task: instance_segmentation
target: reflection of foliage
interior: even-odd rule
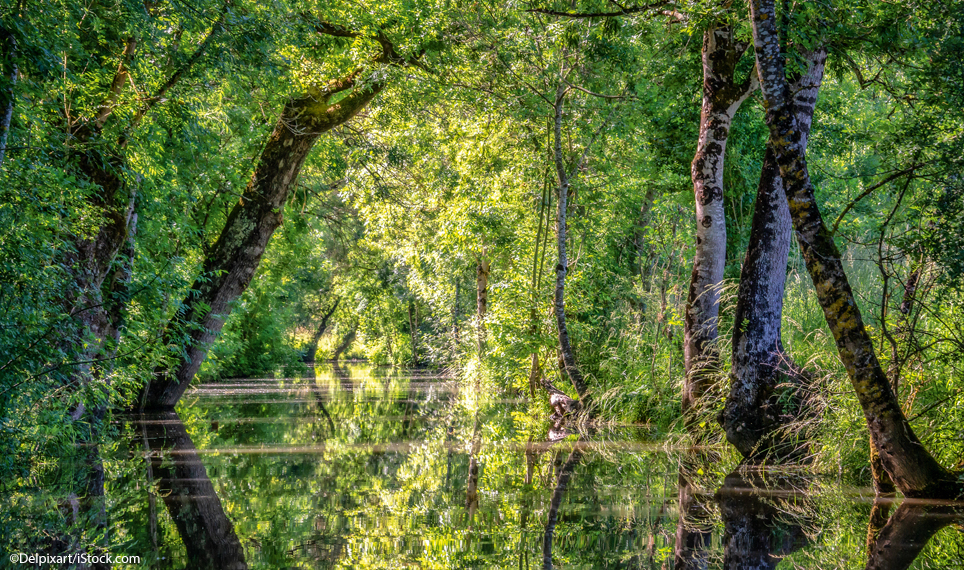
[[[678,520],[677,497],[681,465],[710,514],[713,539],[707,558],[712,564],[722,559],[719,538],[723,530],[714,495],[735,457],[693,457],[686,448],[647,438],[645,432],[611,426],[549,444],[545,439],[546,425],[534,421],[516,404],[473,394],[474,382],[462,383],[428,374],[412,377],[382,370],[353,367],[321,370],[316,378],[207,384],[188,396],[182,419],[241,544],[250,568],[517,568],[520,560],[539,568],[546,518],[558,475],[575,448],[581,455],[560,505],[553,545],[553,556],[560,568],[648,568],[671,564]],[[792,468],[787,474],[772,470],[758,485],[765,491],[762,501],[776,510],[776,520],[803,526],[812,545],[789,556],[800,567],[862,567],[868,505],[831,479],[794,484]],[[118,443],[104,450],[111,551],[142,555],[151,568],[179,568],[189,564],[180,535],[158,496],[152,509],[148,492],[153,488],[141,452],[142,426],[132,421]],[[22,543],[27,533],[64,524],[51,508],[58,493],[42,494],[35,488],[25,488],[3,498],[4,505],[20,509],[21,517],[0,519],[13,543]],[[947,560],[961,544],[960,534],[942,530],[924,552],[924,565]],[[479,463],[479,507],[470,521],[465,497],[472,453]],[[54,477],[50,472],[45,480],[49,489],[63,488]],[[788,488],[802,498],[787,501]],[[334,431],[321,408],[333,418]]]

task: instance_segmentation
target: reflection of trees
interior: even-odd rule
[[[480,448],[479,419],[477,411],[475,417],[469,460],[468,476],[466,486],[466,505],[468,513],[468,523],[470,530],[474,522],[474,518],[479,506],[478,488],[479,474],[478,456]]]
[[[697,454],[691,462],[688,457],[680,467],[678,480],[679,490],[679,499],[678,506],[679,514],[674,551],[674,570],[694,570],[707,568],[712,537],[712,531],[714,515],[709,505],[712,498],[703,493],[691,483],[692,475],[698,471],[698,466],[707,464],[712,460],[719,460],[719,456],[709,457],[704,454]]]
[[[309,389],[314,398],[319,409],[325,417],[330,428],[332,434],[334,434],[336,430],[333,420],[325,405],[325,400],[330,397],[327,385],[325,387],[323,395],[321,392],[321,387],[317,384],[318,375],[318,371],[316,367],[313,366],[310,368],[311,374],[310,378],[315,381],[312,382]]]
[[[170,412],[150,417],[141,416],[145,431],[145,445],[149,453],[151,474],[155,477],[159,492],[177,528],[186,549],[190,569],[214,568],[228,570],[247,569],[243,550],[230,520],[227,516],[190,437],[176,412]]]
[[[105,479],[103,463],[98,444],[79,446],[78,455],[71,458],[75,461],[77,472],[72,474],[69,492],[66,499],[61,501],[60,509],[68,528],[65,533],[51,533],[45,541],[44,547],[45,553],[51,555],[86,554],[97,557],[98,562],[86,567],[92,570],[107,570],[111,565],[101,561],[100,557],[108,552],[107,546],[109,534],[104,487]],[[99,537],[98,544],[91,544],[87,542],[90,536]]]
[[[582,456],[582,452],[577,441],[564,464],[559,469],[555,487],[551,498],[548,516],[543,538],[543,569],[548,570],[553,569],[552,555],[553,539],[556,525],[558,521],[558,512],[575,468]]]
[[[724,568],[745,570],[772,569],[786,556],[805,545],[807,540],[802,527],[807,507],[803,490],[809,485],[782,476],[764,472],[758,468],[742,467],[729,474],[717,494],[724,525]]]
[[[910,566],[933,535],[946,526],[964,523],[964,506],[915,502],[906,499],[890,517],[869,550],[866,570],[904,570]]]

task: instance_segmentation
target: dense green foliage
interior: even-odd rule
[[[0,4],[0,106],[13,105],[0,165],[0,471],[5,505],[12,506],[40,480],[68,479],[82,447],[113,433],[104,418],[71,418],[77,409],[125,409],[158,367],[183,355],[184,344],[161,342],[205,259],[242,192],[286,100],[378,61],[383,39],[418,65],[377,67],[366,80],[388,85],[361,114],[318,139],[283,208],[283,222],[199,372],[201,381],[303,374],[305,353],[326,312],[337,304],[316,356],[365,359],[374,365],[426,365],[525,399],[516,415],[543,419],[550,411],[543,390],[529,391],[530,356],[554,385],[572,393],[557,364],[558,342],[552,304],[557,184],[552,151],[553,101],[559,85],[569,85],[562,127],[566,165],[584,164],[569,197],[569,269],[566,298],[570,334],[600,422],[646,424],[655,434],[679,436],[683,322],[695,237],[690,165],[700,126],[701,40],[707,25],[728,18],[749,41],[745,4],[695,0],[630,11],[615,2],[467,2],[459,0],[158,2],[49,0]],[[780,9],[792,62],[799,48],[828,45],[828,70],[816,109],[807,160],[824,216],[830,221],[883,366],[897,375],[900,405],[930,451],[950,468],[964,459],[964,1],[785,3]],[[783,319],[785,346],[814,375],[821,403],[815,469],[868,483],[866,423],[839,360],[798,251],[792,250]],[[89,350],[98,342],[83,319],[80,246],[113,222],[103,203],[109,176],[115,178],[136,215],[129,286],[116,290],[104,284],[102,304],[123,307],[123,324],[109,357]],[[756,93],[738,111],[726,152],[727,264],[719,342],[725,350],[767,136],[762,99]],[[485,317],[476,314],[476,270],[482,261],[491,264]],[[245,465],[257,485],[274,486],[271,469],[311,469],[295,462],[281,466]],[[411,464],[374,461],[360,470],[383,468],[415,487]],[[501,560],[487,544],[465,567]],[[319,21],[353,31],[355,37],[318,33]],[[229,489],[226,501],[237,510],[249,489]],[[389,500],[411,507],[412,499],[396,488]],[[286,558],[281,552],[264,552],[266,566]],[[126,261],[119,254],[108,265],[118,276]],[[388,553],[372,546],[372,568]],[[375,497],[376,478],[358,482]],[[425,539],[440,549],[450,535]],[[260,536],[261,528],[240,528],[245,537]],[[436,563],[423,552],[411,564]],[[751,73],[752,61],[745,57],[739,73]],[[616,477],[606,465],[593,477]],[[727,377],[720,372],[720,407]],[[532,488],[504,491],[526,497]],[[49,523],[32,519],[29,532]]]

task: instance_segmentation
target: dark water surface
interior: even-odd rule
[[[652,439],[645,428],[557,429],[525,414],[521,401],[476,394],[473,385],[430,373],[319,367],[315,378],[257,379],[203,385],[187,394],[178,414],[117,417],[122,443],[102,452],[104,497],[87,520],[86,534],[108,541],[112,553],[142,556],[141,568],[545,568],[823,568],[964,568],[961,506],[874,502],[871,490],[842,488],[834,479],[796,473],[729,473],[734,460],[709,450],[698,453]],[[868,526],[881,533],[868,550]]]

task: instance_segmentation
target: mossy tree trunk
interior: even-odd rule
[[[899,490],[910,497],[931,497],[954,496],[961,492],[960,482],[923,447],[901,410],[890,383],[877,358],[871,338],[866,330],[834,240],[824,223],[816,201],[802,144],[802,130],[794,114],[775,17],[774,0],[751,0],[750,8],[758,72],[767,109],[766,119],[770,130],[770,140],[784,183],[797,239],[827,322],[868,424],[871,437],[880,454],[881,463]]]
[[[349,120],[365,107],[384,86],[381,82],[370,85],[358,85],[357,72],[322,87],[315,88],[286,104],[267,142],[250,181],[241,198],[231,211],[219,237],[205,259],[202,271],[164,337],[165,345],[181,347],[174,362],[155,371],[155,378],[144,387],[139,399],[141,409],[172,409],[194,377],[230,311],[230,305],[244,292],[256,271],[271,235],[282,222],[285,202],[307,156],[319,136]],[[335,95],[348,90],[348,95],[333,103],[328,102]]]

